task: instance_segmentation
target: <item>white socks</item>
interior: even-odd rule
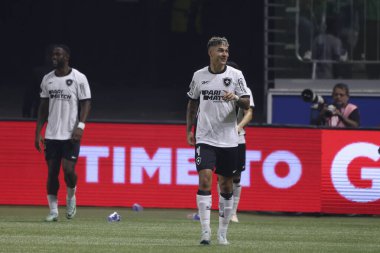
[[[204,230],[210,231],[210,217],[211,211],[212,199],[211,195],[199,195],[197,194],[196,198],[200,220],[202,231],[206,231]]]
[[[50,213],[58,214],[58,200],[56,195],[52,195],[50,194],[48,195],[47,196],[48,203],[49,205]],[[71,188],[67,187],[67,199],[71,200],[74,196],[75,198],[76,186],[75,188]]]
[[[233,201],[233,197],[232,197],[229,199],[228,200],[226,199],[220,195],[219,198],[219,229],[218,231],[222,233],[226,233],[228,228],[229,223],[232,215]]]
[[[241,185],[239,184],[234,183],[233,186],[233,207],[232,214],[235,215],[236,215],[237,211],[237,209],[240,199],[240,197],[242,189]]]
[[[56,195],[47,195],[48,202],[50,210],[50,213],[58,214],[58,200]]]

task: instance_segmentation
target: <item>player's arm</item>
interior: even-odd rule
[[[85,125],[85,123],[89,114],[91,107],[91,101],[90,99],[87,99],[83,100],[79,100],[81,109],[79,118],[79,122],[75,129],[74,128],[72,139],[75,141],[80,141],[82,137]]]
[[[240,109],[241,108],[247,110],[249,109],[250,103],[250,96],[248,95],[244,95],[240,97],[237,95],[235,93],[224,90],[223,100],[228,101],[236,101],[236,102]]]
[[[250,105],[250,97],[249,95],[245,96],[245,95],[241,97],[236,101],[236,102],[240,109],[241,108],[247,110],[249,109]]]
[[[250,107],[248,110],[244,110],[244,115],[242,119],[238,125],[238,132],[240,132],[243,128],[249,124],[249,123],[253,118],[253,107]]]
[[[187,107],[186,122],[187,124],[186,125],[187,141],[189,145],[193,146],[195,145],[195,141],[194,134],[192,131],[193,126],[195,121],[196,114],[198,110],[199,104],[199,100],[189,99],[189,101]]]
[[[47,121],[48,117],[49,103],[49,99],[47,98],[41,98],[40,101],[38,112],[36,128],[35,135],[35,147],[37,150],[37,151],[41,152],[41,144],[43,144],[43,139],[41,135],[41,131],[44,125]]]

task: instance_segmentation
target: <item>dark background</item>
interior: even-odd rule
[[[144,120],[184,121],[187,101],[186,94],[193,72],[209,64],[206,45],[211,36],[226,36],[230,43],[230,59],[238,63],[247,81],[253,92],[256,105],[256,121],[261,121],[263,104],[263,1],[241,0],[105,0],[21,0],[1,0],[0,5],[0,48],[1,52],[0,71],[0,84],[2,95],[0,117],[13,118],[22,117],[22,104],[35,93],[40,81],[36,75],[42,68],[46,48],[53,43],[63,43],[68,45],[72,50],[71,66],[81,71],[88,77],[93,92],[93,108],[90,119],[97,120]]]

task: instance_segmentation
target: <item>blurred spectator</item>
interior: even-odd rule
[[[365,59],[371,61],[380,61],[380,4],[380,0],[367,0],[366,13],[366,40],[365,47],[366,45],[365,55]],[[370,79],[380,79],[380,64],[367,64],[366,67],[367,77]]]
[[[338,13],[337,18],[337,33],[342,43],[342,46],[347,53],[347,58],[351,60],[354,59],[354,52],[356,47],[358,43],[359,35],[359,26],[360,28],[359,19],[359,14],[361,10],[361,2],[357,1],[349,0],[340,0],[337,4],[337,9]],[[352,64],[338,64],[338,72],[341,78],[352,78]]]
[[[337,78],[339,75],[334,65],[333,61],[345,61],[347,58],[347,52],[343,49],[341,40],[336,36],[336,29],[335,22],[329,18],[326,22],[325,28],[322,28],[322,32],[314,39],[312,46],[311,55],[311,59],[316,60],[322,60],[327,62],[320,62],[316,64],[316,68],[315,72],[316,78],[321,79],[326,79]]]

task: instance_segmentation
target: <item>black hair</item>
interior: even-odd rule
[[[52,46],[52,50],[54,50],[56,48],[61,48],[65,51],[68,56],[72,55],[71,54],[71,51],[69,47],[67,45],[63,44],[56,44]]]
[[[342,89],[346,91],[347,96],[349,96],[349,88],[347,84],[343,83],[338,83],[334,85],[333,91],[337,88]]]

